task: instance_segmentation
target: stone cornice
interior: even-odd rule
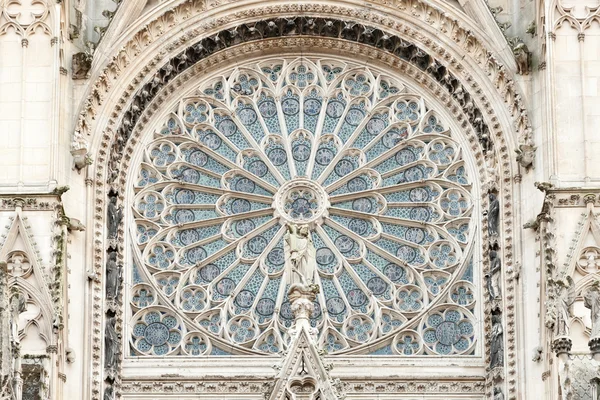
[[[595,206],[600,206],[600,188],[587,188],[573,187],[571,188],[554,188],[548,189],[546,193],[554,195],[551,198],[556,208],[579,208],[586,207],[589,202]]]

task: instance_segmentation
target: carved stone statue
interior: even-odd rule
[[[554,331],[555,337],[568,336],[569,332],[569,322],[571,315],[571,308],[576,296],[574,283],[571,277],[567,276],[565,280],[558,280],[555,282],[556,290],[556,321],[554,327]]]
[[[488,231],[489,235],[498,235],[499,215],[500,208],[499,204],[499,200],[497,198],[495,194],[491,193],[489,195],[489,200],[488,223]]]
[[[501,262],[500,258],[495,250],[490,250],[490,271],[489,284],[488,288],[491,299],[496,299],[501,298],[502,293],[501,290]]]
[[[112,370],[115,368],[117,359],[119,336],[116,330],[116,317],[111,317],[106,320],[104,343],[105,347],[104,349],[105,353],[104,364],[105,368]]]
[[[119,294],[119,290],[122,278],[122,266],[117,264],[117,251],[112,251],[108,253],[108,260],[106,266],[106,280],[105,289],[106,299],[111,300],[115,300]]]
[[[528,75],[530,68],[530,57],[531,53],[526,45],[521,38],[516,37],[509,40],[509,44],[511,45],[513,54],[515,58],[517,65],[517,73],[521,75]]]
[[[526,171],[533,167],[533,165],[535,158],[535,153],[536,147],[529,145],[519,145],[519,149],[514,150],[517,154],[516,160],[522,167],[526,169]]]
[[[287,276],[287,283],[291,285],[294,284],[301,284],[307,287],[313,283],[316,269],[316,251],[307,225],[303,225],[299,226],[295,224],[289,224],[287,227],[288,231],[284,238],[285,261],[286,265],[289,269]]]
[[[486,169],[488,176],[488,187],[491,189],[498,189],[498,175],[497,171],[496,164],[494,157],[492,154],[489,153],[485,155]]]
[[[103,400],[113,400],[114,398],[114,392],[113,387],[114,386],[110,385],[106,387],[104,391]]]
[[[121,207],[117,207],[117,197],[113,195],[110,199],[107,209],[107,219],[108,235],[108,239],[116,239],[119,225],[123,217],[123,211]]]
[[[584,304],[586,308],[590,309],[591,313],[592,330],[591,331],[591,339],[600,338],[600,282],[596,281],[584,294]]]
[[[504,400],[505,398],[501,388],[496,387],[495,389],[494,387],[494,395],[493,400]]]
[[[492,317],[491,346],[491,353],[490,368],[500,367],[503,365],[504,353],[503,331],[501,315],[497,314],[493,314]]]
[[[72,75],[73,79],[87,79],[89,76],[89,72],[91,68],[92,62],[92,55],[87,52],[80,52],[72,55]]]
[[[25,295],[20,292],[19,290],[15,290],[11,296],[10,307],[11,312],[10,317],[11,341],[13,345],[17,345],[20,343],[19,332],[19,315],[26,310],[26,303],[27,299]]]

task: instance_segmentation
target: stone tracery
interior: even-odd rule
[[[177,111],[168,116],[149,144],[135,184],[135,235],[140,252],[135,251],[140,277],[133,289],[132,305],[137,312],[131,326],[141,325],[132,341],[136,354],[172,354],[222,354],[218,344],[229,341],[260,353],[278,352],[286,347],[285,332],[293,320],[286,294],[282,238],[287,222],[311,223],[321,289],[311,323],[321,331],[321,341],[330,352],[365,351],[359,346],[377,340],[382,354],[473,354],[475,341],[472,278],[464,278],[472,245],[470,185],[459,147],[437,114],[399,82],[376,72],[347,63],[304,59],[267,60],[257,65],[247,65],[205,83],[195,97],[183,99]],[[147,320],[152,303],[165,306],[150,324]],[[151,326],[150,340],[161,338],[160,346],[150,346],[145,334]],[[166,328],[159,326],[164,318],[177,322]],[[174,345],[173,339],[184,338],[185,343]]]

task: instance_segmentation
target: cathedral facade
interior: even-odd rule
[[[268,399],[272,400],[481,399],[600,400],[600,163],[593,161],[600,150],[600,5],[599,1],[411,0],[0,0],[0,400]]]

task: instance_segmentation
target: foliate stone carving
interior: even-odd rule
[[[203,393],[215,395],[238,394],[262,394],[269,393],[272,389],[272,379],[246,378],[240,381],[228,380],[221,380],[210,378],[206,378],[201,381],[196,380],[190,381],[176,380],[172,378],[167,378],[160,381],[151,381],[138,379],[134,381],[126,380],[122,383],[121,394],[157,393],[155,394],[182,393]]]
[[[482,381],[445,381],[441,379],[433,381],[413,379],[409,381],[403,380],[389,379],[382,381],[372,379],[367,381],[355,380],[345,380],[341,382],[345,394],[379,394],[383,393],[420,394],[424,393],[435,394],[461,393],[475,395],[482,395],[485,391],[485,387]],[[254,393],[259,394],[272,392],[271,381],[256,379],[249,379],[239,382],[228,382],[206,379],[201,382],[164,379],[159,382],[138,380],[134,381],[124,380],[121,390],[123,394],[154,393],[212,393],[235,394],[239,393],[250,394]]]
[[[432,381],[414,379],[410,381],[389,379],[384,381],[372,380],[366,382],[360,381],[344,381],[344,391],[348,394],[362,394],[366,393],[370,394],[383,393],[415,393],[413,394],[422,393],[446,393],[458,393],[481,394],[485,393],[485,387],[484,382],[480,381],[448,382],[440,379]]]
[[[14,210],[18,207],[20,207],[24,210],[54,210],[56,206],[55,196],[40,196],[40,198],[32,198],[28,197],[2,198],[0,200],[0,208],[3,210]]]
[[[563,337],[565,336],[561,337],[555,338],[552,344],[552,348],[554,352],[558,355],[567,354],[571,351],[572,345],[572,340],[568,337]]]

